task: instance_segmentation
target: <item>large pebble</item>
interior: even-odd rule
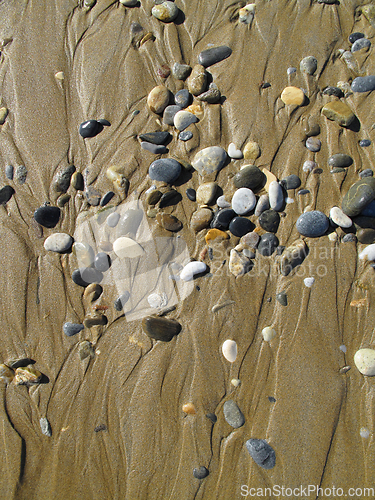
[[[156,132],[152,132],[141,134],[139,135],[139,139],[141,139],[141,141],[145,141],[156,145],[163,145],[171,136],[169,132],[165,131],[158,131]]]
[[[223,408],[224,417],[227,423],[231,426],[236,429],[242,427],[245,422],[245,418],[243,414],[234,400],[229,400],[224,403]]]
[[[286,190],[290,190],[299,188],[301,185],[301,180],[297,175],[293,174],[291,174],[280,181],[280,183]]]
[[[244,217],[234,217],[231,221],[229,225],[229,229],[231,233],[235,236],[241,237],[250,232],[254,229],[254,224],[248,219]]]
[[[275,211],[271,209],[272,210],[265,210],[259,217],[259,223],[262,228],[268,232],[275,233],[277,232],[280,222],[280,218],[279,214]]]
[[[276,462],[276,456],[274,451],[272,447],[265,440],[255,439],[249,439],[246,443],[246,447],[249,453],[257,465],[265,469],[271,469],[275,466]]]
[[[375,177],[367,177],[360,180],[353,184],[345,195],[343,199],[341,207],[344,213],[350,217],[352,217],[360,214],[365,207],[372,201],[375,199]]]
[[[202,273],[207,270],[207,266],[204,262],[194,261],[193,261],[184,266],[180,274],[180,278],[184,281],[189,281],[193,279],[194,275]]]
[[[164,85],[159,85],[152,89],[149,94],[147,99],[147,103],[151,111],[157,114],[161,114],[167,106],[169,102],[170,98],[170,92]]]
[[[163,3],[155,5],[151,11],[153,16],[157,19],[163,22],[167,23],[171,22],[177,18],[179,10],[173,1],[164,1]]]
[[[181,221],[174,216],[170,214],[160,212],[156,216],[156,220],[159,225],[165,229],[169,231],[175,232],[179,231],[182,227],[182,225]]]
[[[237,356],[237,343],[233,340],[229,340],[228,338],[222,345],[222,353],[226,360],[232,363],[236,360]]]
[[[329,157],[328,162],[328,166],[332,168],[341,167],[346,168],[352,165],[353,164],[353,160],[351,156],[342,153],[338,153],[333,155]]]
[[[354,113],[352,111],[346,103],[339,100],[335,100],[337,101],[332,101],[324,105],[321,111],[321,113],[329,119],[329,120],[337,122],[340,126],[345,127],[349,127],[352,122],[354,121],[355,117]]]
[[[289,105],[295,105],[300,106],[304,103],[305,99],[305,95],[303,91],[299,88],[294,86],[289,86],[283,89],[280,97],[284,104]]]
[[[151,338],[155,340],[159,340],[164,342],[168,342],[172,340],[172,338],[180,333],[182,326],[175,320],[161,317],[147,316],[142,321],[142,327],[145,333]]]
[[[285,249],[282,255],[280,266],[281,274],[286,277],[294,268],[302,264],[308,253],[308,249],[305,243],[301,238]]]
[[[368,50],[371,46],[371,41],[365,38],[361,38],[361,39],[356,40],[353,44],[351,48],[351,52],[353,52],[353,53],[363,49],[367,49]]]
[[[214,182],[207,182],[209,183],[204,183],[199,186],[196,192],[196,199],[197,203],[202,204],[208,205],[212,203],[215,197],[217,191],[218,185]]]
[[[262,171],[257,167],[253,165],[249,165],[242,168],[233,178],[233,183],[236,188],[240,188],[245,187],[255,191],[264,185],[266,181],[266,177]]]
[[[118,213],[112,213],[106,218],[106,222],[109,227],[114,228],[118,223],[120,218],[120,214]]]
[[[261,152],[260,147],[257,142],[252,141],[248,141],[245,145],[243,149],[243,154],[245,159],[250,160],[255,160],[260,156]]]
[[[172,76],[176,79],[181,80],[185,80],[190,74],[192,70],[191,66],[190,66],[186,64],[181,64],[176,62],[172,67]]]
[[[60,217],[61,211],[58,207],[50,206],[42,206],[37,209],[34,213],[34,218],[38,223],[44,227],[48,228],[52,228],[56,226],[59,221]]]
[[[207,73],[204,67],[200,64],[194,66],[190,76],[188,80],[188,89],[193,96],[197,96],[201,94],[206,90],[207,86],[207,77],[208,79]]]
[[[104,252],[99,252],[95,257],[94,262],[94,266],[98,271],[105,272],[110,268],[111,262],[109,255]]]
[[[236,214],[234,210],[230,208],[225,208],[223,209],[218,211],[215,215],[213,221],[212,219],[211,227],[214,228],[222,230],[227,230],[229,227],[230,222],[236,217]]]
[[[304,73],[306,73],[310,75],[313,75],[317,69],[317,59],[312,56],[308,56],[301,60],[300,65],[300,71]]]
[[[359,259],[363,260],[374,261],[375,259],[375,244],[369,244],[359,255]]]
[[[66,335],[70,337],[75,335],[82,331],[84,329],[84,325],[82,324],[77,324],[69,322],[65,322],[63,326],[63,331],[65,334]]]
[[[189,112],[190,111],[182,110],[176,113],[174,117],[174,125],[177,130],[181,131],[185,130],[188,126],[198,121],[198,119],[194,114]]]
[[[352,220],[346,215],[343,212],[339,207],[332,207],[330,211],[330,218],[333,223],[343,228],[348,228],[352,226]]]
[[[160,181],[168,183],[173,183],[179,176],[181,172],[181,164],[173,158],[162,158],[154,161],[150,166],[148,171],[149,175],[152,180]]]
[[[177,92],[176,93],[174,98],[175,100],[175,104],[181,106],[181,108],[186,108],[190,104],[192,100],[192,96],[191,95],[187,89],[182,89]]]
[[[306,212],[299,216],[296,223],[296,227],[299,233],[307,237],[318,237],[323,235],[327,230],[329,226],[329,221],[326,215],[319,211],[313,210],[315,211]]]
[[[199,172],[199,174],[203,176],[218,172],[222,169],[226,161],[227,157],[226,151],[222,148],[218,146],[212,146],[204,149],[198,152],[195,156],[192,162],[193,168]]]
[[[248,233],[241,237],[240,244],[245,248],[249,248],[253,249],[256,248],[259,242],[260,238],[259,234],[253,231]]]
[[[276,337],[276,330],[271,327],[264,327],[261,333],[263,337],[264,341],[270,342],[269,341]]]
[[[203,229],[208,227],[213,217],[213,213],[210,209],[206,208],[202,208],[193,213],[190,224],[191,229],[197,232]]]
[[[132,239],[128,237],[123,236],[116,239],[113,244],[113,250],[117,256],[121,259],[130,258],[134,258],[142,256],[144,252],[143,248],[137,242]]]
[[[369,228],[365,228],[357,231],[356,235],[360,243],[367,244],[367,245],[375,243],[375,229]]]
[[[5,205],[11,198],[15,191],[11,186],[4,186],[4,187],[0,189],[0,205]]]
[[[174,125],[174,118],[177,113],[182,110],[181,106],[177,105],[168,105],[165,109],[163,115],[163,123],[167,125]]]
[[[79,134],[84,138],[89,138],[94,137],[100,133],[103,129],[103,125],[101,124],[96,120],[87,120],[80,125],[79,130]]]
[[[354,362],[356,366],[360,373],[366,376],[375,376],[375,349],[364,348],[357,351],[354,356]]]
[[[314,137],[309,137],[306,141],[305,145],[308,150],[312,152],[319,152],[321,148],[321,142],[318,138]]]
[[[256,198],[252,190],[247,188],[239,188],[234,194],[232,198],[232,209],[239,215],[243,215],[248,213],[253,210],[256,204]]]
[[[351,90],[354,92],[367,92],[375,90],[375,75],[369,75],[362,77],[358,77],[354,79],[351,85]]]
[[[230,47],[226,46],[221,46],[217,47],[214,47],[203,51],[199,54],[198,58],[198,62],[204,67],[208,67],[223,60],[227,58],[231,55],[232,51]]]
[[[270,208],[276,211],[280,211],[282,208],[284,204],[284,195],[282,187],[277,181],[272,181],[269,186],[268,193],[269,191],[269,198]]]
[[[231,249],[230,253],[229,266],[229,270],[236,278],[242,276],[251,270],[253,264],[251,260],[243,253],[238,252],[236,249]]]
[[[50,251],[58,253],[63,253],[67,252],[71,249],[73,242],[73,238],[69,235],[65,233],[54,233],[47,238],[44,243],[44,247],[46,251]]]
[[[259,253],[263,256],[271,256],[277,248],[279,244],[279,241],[277,237],[272,233],[266,233],[261,236],[257,249]]]

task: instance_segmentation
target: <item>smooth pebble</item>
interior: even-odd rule
[[[148,171],[149,175],[152,180],[160,181],[168,183],[174,182],[179,176],[181,172],[181,164],[177,161],[171,158],[164,158],[153,161],[150,166]]]
[[[229,400],[224,403],[223,408],[224,417],[227,423],[232,427],[236,429],[242,427],[245,422],[245,418],[243,414],[239,408],[236,402],[232,400]]]
[[[282,209],[284,202],[284,195],[282,187],[277,181],[272,181],[269,186],[269,198],[270,208],[276,211],[280,211]]]
[[[308,277],[304,279],[304,283],[306,287],[311,288],[313,285],[315,281],[315,278],[313,277]]]
[[[276,335],[276,330],[271,327],[264,327],[261,333],[263,337],[264,341],[270,342]]]
[[[233,159],[239,159],[243,158],[243,155],[241,151],[237,149],[235,144],[234,143],[230,143],[228,147],[228,156]]]
[[[329,221],[327,217],[324,213],[314,210],[316,211],[312,211],[306,212],[299,216],[296,223],[296,227],[299,233],[307,237],[319,237],[323,235],[327,230],[329,226]]]
[[[47,238],[44,243],[44,247],[46,251],[50,251],[58,253],[64,253],[68,252],[71,248],[73,243],[73,238],[69,235],[65,233],[54,233]]]
[[[180,278],[184,281],[188,281],[192,280],[195,275],[198,274],[202,273],[207,270],[207,266],[204,262],[194,261],[193,261],[184,266],[180,274]]]
[[[261,236],[260,241],[257,248],[258,252],[263,256],[271,256],[279,245],[279,241],[275,234],[271,233],[266,233]]]
[[[142,256],[144,252],[143,248],[137,242],[132,239],[128,237],[123,236],[116,239],[113,244],[113,250],[117,256],[121,259],[130,258],[134,258]]]
[[[226,161],[227,157],[226,151],[222,148],[218,146],[211,146],[200,151],[196,154],[192,162],[193,168],[199,172],[202,176],[211,174],[220,171],[223,167]]]
[[[375,376],[375,349],[364,348],[357,351],[354,356],[354,361],[355,365],[360,373],[366,376]]]
[[[276,462],[276,457],[275,452],[272,447],[268,444],[266,440],[254,439],[249,439],[246,443],[246,447],[249,453],[257,465],[265,469],[271,469],[275,466]]]
[[[352,220],[346,215],[345,215],[339,207],[332,207],[330,211],[330,218],[333,223],[343,228],[348,228],[352,226]]]
[[[77,334],[83,330],[84,329],[84,325],[82,324],[77,324],[69,322],[65,322],[63,326],[63,332],[64,332],[66,336],[73,336]]]
[[[48,206],[42,206],[37,209],[34,213],[34,218],[38,223],[44,227],[49,228],[54,228],[59,221],[61,212],[60,208],[52,206],[46,205]]]
[[[316,58],[312,56],[308,56],[301,60],[300,65],[300,71],[304,73],[306,73],[310,75],[313,75],[317,69],[317,63],[318,63]]]
[[[199,54],[198,59],[199,64],[204,67],[208,67],[221,61],[227,58],[231,55],[232,51],[230,47],[223,45],[224,46],[215,47],[207,49],[203,51]]]
[[[226,360],[232,363],[236,360],[237,354],[237,343],[233,340],[229,340],[228,338],[222,345],[222,353]]]
[[[239,215],[243,215],[248,213],[253,210],[256,204],[256,198],[252,190],[247,188],[239,188],[234,194],[232,198],[232,209]]]
[[[182,110],[177,112],[174,116],[174,120],[173,120],[175,128],[180,131],[181,131],[185,130],[188,126],[194,123],[198,122],[198,118],[192,113],[186,110]]]

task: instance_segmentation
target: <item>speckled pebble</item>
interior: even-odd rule
[[[309,137],[306,141],[305,145],[307,149],[311,151],[312,152],[319,152],[321,148],[321,142],[318,138],[314,137]]]
[[[226,200],[224,195],[221,195],[221,196],[217,198],[217,203],[218,207],[222,208],[226,208],[231,207],[231,203]]]
[[[240,188],[244,187],[257,191],[260,187],[264,185],[266,181],[266,177],[264,173],[257,167],[253,165],[245,165],[233,178],[233,183],[236,188]]]
[[[300,65],[300,71],[304,73],[306,73],[310,75],[313,75],[317,69],[317,59],[312,56],[308,56],[301,60]]]
[[[322,94],[326,95],[333,96],[340,98],[344,97],[344,93],[340,88],[332,86],[327,86],[322,92]]]
[[[40,426],[42,434],[48,437],[50,437],[52,436],[52,432],[50,424],[46,417],[42,417],[41,419],[40,417]]]
[[[22,165],[16,168],[14,176],[15,182],[16,180],[18,184],[22,185],[26,182],[27,174],[28,173],[26,167]]]
[[[63,332],[64,332],[66,336],[73,336],[77,334],[83,330],[84,329],[84,325],[82,324],[77,324],[69,322],[65,322],[63,326]]]
[[[357,240],[357,238],[355,234],[349,233],[344,236],[341,241],[344,243],[351,242],[356,242]]]
[[[181,164],[175,160],[171,158],[164,158],[156,160],[150,165],[149,170],[149,175],[152,180],[160,181],[168,183],[172,183],[179,177],[181,170]]]
[[[360,349],[355,353],[354,357],[354,361],[355,365],[360,373],[366,376],[375,376],[375,349],[363,348],[365,349]]]
[[[191,104],[192,100],[192,96],[188,90],[186,89],[182,89],[178,91],[177,91],[174,97],[175,103],[177,105],[181,107],[181,108],[185,108]]]
[[[275,234],[271,233],[266,233],[261,236],[257,249],[259,253],[263,256],[270,256],[274,253],[277,248],[279,244],[279,241]]]
[[[339,207],[332,207],[330,210],[330,220],[335,224],[340,227],[345,228],[350,228],[352,225],[352,220],[346,215],[345,215]]]
[[[361,179],[367,177],[373,177],[374,173],[371,169],[366,169],[362,171],[359,174],[359,176]]]
[[[156,114],[162,114],[165,109],[168,105],[170,98],[170,91],[164,85],[160,85],[153,88],[150,92],[147,99],[147,103],[150,110]]]
[[[162,3],[154,6],[151,11],[152,15],[157,19],[165,23],[169,23],[175,20],[178,14],[179,10],[177,6],[171,1],[165,1]]]
[[[10,180],[13,180],[14,172],[14,167],[12,165],[8,165],[6,166],[5,167],[5,173],[6,177]]]
[[[269,186],[268,193],[269,191],[269,198],[270,208],[276,211],[280,211],[283,207],[284,203],[284,193],[281,185],[276,181],[272,181]]]
[[[224,403],[223,408],[224,417],[227,423],[232,427],[236,429],[242,427],[245,422],[245,418],[235,401],[229,400]]]
[[[185,130],[181,132],[180,133],[178,137],[179,139],[180,140],[185,142],[189,140],[193,137],[193,133],[190,131]]]
[[[210,209],[206,208],[201,208],[192,214],[190,225],[191,229],[195,231],[196,232],[198,232],[208,227],[213,217],[213,213]]]
[[[319,211],[313,210],[315,211],[306,212],[300,215],[296,223],[296,227],[299,233],[307,237],[318,237],[323,235],[327,230],[329,226],[329,221],[326,215]]]
[[[213,201],[215,197],[218,187],[218,185],[214,182],[207,182],[209,183],[204,183],[199,186],[196,192],[196,200],[199,204],[204,205],[210,205]]]
[[[201,150],[195,156],[192,162],[193,168],[199,172],[202,176],[211,174],[219,171],[223,168],[227,158],[227,154],[225,150],[218,146],[212,146]]]
[[[186,64],[181,64],[176,62],[172,67],[172,75],[175,79],[180,80],[185,80],[190,74],[192,70],[191,66],[190,66]]]
[[[246,447],[249,453],[257,465],[265,469],[271,469],[275,466],[276,462],[276,457],[275,452],[271,446],[264,440],[256,439],[249,439],[246,443]]]
[[[193,470],[193,476],[198,479],[200,480],[203,479],[209,475],[209,472],[207,468],[203,466],[199,466],[201,467],[195,468]]]
[[[351,48],[351,52],[353,53],[363,49],[367,49],[368,50],[371,46],[371,41],[365,38],[360,38],[354,42]]]
[[[73,243],[73,238],[69,235],[65,233],[54,233],[47,238],[44,243],[44,247],[46,251],[49,251],[59,253],[64,253],[68,252],[71,248]]]
[[[351,90],[354,92],[366,92],[375,90],[375,75],[369,75],[362,77],[358,77],[354,79],[351,85]]]
[[[259,223],[262,228],[268,232],[275,233],[277,232],[280,222],[280,218],[279,214],[275,211],[271,209],[272,210],[265,210],[259,217]]]
[[[239,188],[234,194],[232,198],[232,209],[239,215],[244,215],[248,213],[253,210],[256,204],[256,198],[252,190],[247,188]]]

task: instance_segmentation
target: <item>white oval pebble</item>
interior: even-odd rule
[[[255,207],[256,203],[256,198],[252,190],[247,188],[239,188],[234,194],[232,198],[232,209],[239,215],[243,215],[251,211]]]
[[[71,247],[73,243],[73,238],[69,235],[65,233],[54,233],[47,238],[44,243],[44,247],[46,251],[50,251],[58,253],[62,253],[68,251]]]
[[[344,228],[350,228],[352,225],[352,220],[345,214],[343,212],[339,207],[332,207],[330,211],[330,218],[336,225],[341,227]]]
[[[231,206],[231,203],[227,201],[226,200],[224,195],[223,195],[217,198],[217,205],[221,208],[227,208]]]
[[[106,222],[107,225],[112,228],[116,226],[120,218],[120,214],[115,212],[116,213],[112,213],[107,217]]]
[[[135,241],[128,237],[120,237],[114,241],[113,245],[113,249],[116,255],[121,259],[128,257],[132,258],[141,256],[144,252],[143,248]]]
[[[236,360],[237,354],[237,345],[235,341],[231,340],[226,340],[222,345],[222,353],[226,360],[232,363]]]
[[[293,198],[287,197],[285,201],[286,201],[286,204],[290,204],[294,203],[294,199]]]
[[[339,347],[342,352],[345,353],[347,352],[347,349],[345,345],[342,345]]]
[[[360,373],[366,376],[375,376],[375,350],[367,348],[361,349],[356,352],[354,356],[354,362],[356,366]]]
[[[276,335],[276,331],[271,327],[265,327],[261,332],[263,337],[265,341],[271,341]]]
[[[268,193],[260,196],[255,209],[254,215],[259,217],[262,213],[270,208],[269,201],[269,197]]]
[[[361,437],[366,439],[369,438],[370,434],[370,432],[367,428],[363,427],[360,430],[360,435]]]
[[[151,187],[146,190],[145,193],[146,194],[148,194],[156,189],[156,186],[155,185],[151,185]]]
[[[42,433],[47,436],[50,437],[52,436],[52,433],[50,425],[46,417],[42,417],[40,420],[40,425]]]
[[[359,259],[363,259],[367,258],[367,260],[371,261],[375,260],[375,244],[370,244],[372,245],[368,245],[359,255]]]
[[[239,386],[241,382],[240,379],[235,379],[235,378],[231,380],[231,384],[235,387],[238,387]]]
[[[242,159],[243,157],[243,155],[241,151],[237,149],[234,143],[230,143],[228,147],[228,156],[233,159]]]
[[[282,188],[280,184],[276,181],[272,181],[269,186],[269,201],[271,209],[278,211],[282,208],[284,200],[284,196]]]
[[[313,277],[308,277],[304,279],[304,282],[305,286],[311,288],[315,281],[315,278]]]
[[[192,280],[194,275],[197,274],[204,272],[206,270],[207,266],[204,262],[194,261],[193,261],[184,266],[180,274],[180,278],[184,281],[188,281]]]
[[[168,298],[166,294],[167,293],[161,292],[163,293],[154,293],[149,295],[147,300],[151,308],[159,308],[164,307],[166,306],[168,302]]]
[[[306,160],[308,161],[305,161],[302,168],[304,172],[310,172],[317,166],[316,162],[315,162],[311,160]]]

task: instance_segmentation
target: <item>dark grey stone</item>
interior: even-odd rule
[[[261,236],[257,249],[257,251],[263,256],[270,256],[274,253],[277,248],[279,244],[279,241],[277,237],[272,233],[266,233]]]
[[[15,191],[11,186],[5,186],[1,189],[0,190],[0,205],[5,205],[11,198]]]
[[[209,475],[209,472],[207,468],[203,466],[199,466],[201,467],[195,468],[193,470],[193,476],[198,479],[203,479]]]
[[[163,113],[163,123],[169,125],[174,125],[174,116],[175,116],[177,112],[182,110],[181,106],[175,105],[168,105],[165,109]]]
[[[375,200],[373,200],[362,210],[360,215],[362,216],[371,217],[375,217]]]
[[[297,175],[293,174],[292,174],[282,179],[280,183],[286,190],[290,190],[299,188],[301,185],[301,180]]]
[[[101,200],[100,205],[101,206],[103,207],[108,204],[111,199],[115,196],[115,193],[111,191],[108,191],[103,197]]]
[[[60,218],[61,211],[58,207],[50,206],[40,206],[34,213],[34,218],[38,223],[44,227],[49,228],[54,228],[57,224]]]
[[[189,140],[193,137],[193,133],[190,131],[185,130],[181,132],[180,133],[178,137],[180,140],[184,141],[184,142]]]
[[[306,212],[300,215],[296,223],[296,227],[299,233],[307,237],[318,237],[323,235],[327,230],[329,226],[329,220],[327,216],[323,213],[315,210],[315,211]]]
[[[351,90],[354,92],[366,92],[370,91],[375,90],[375,75],[367,75],[369,76],[362,77],[358,77],[354,79],[351,85]]]
[[[150,165],[149,170],[149,175],[152,180],[160,181],[170,183],[174,182],[179,176],[181,172],[181,164],[177,161],[171,158],[165,158],[156,160]]]
[[[352,165],[353,164],[353,160],[350,156],[346,154],[339,153],[333,155],[329,157],[328,162],[328,166],[332,168],[346,168]]]
[[[260,466],[265,469],[271,469],[275,466],[276,462],[276,458],[275,453],[273,449],[265,440],[253,439],[249,439],[246,443],[246,447],[249,453],[255,462]]]
[[[250,232],[254,230],[255,226],[250,220],[244,217],[234,217],[231,221],[229,225],[229,229],[231,233],[235,236],[241,237]]]
[[[104,252],[100,252],[95,256],[94,265],[95,269],[99,271],[104,272],[108,270],[110,268],[111,262],[109,255]]]
[[[110,126],[111,124],[108,120],[104,119],[100,119],[96,121],[98,122],[98,123],[103,125],[106,126]]]
[[[212,220],[211,225],[210,223],[211,228],[214,228],[226,231],[229,227],[230,222],[236,217],[236,213],[233,209],[229,208],[225,208],[215,213],[214,217]]]
[[[180,80],[185,80],[190,74],[192,70],[191,66],[190,66],[186,64],[181,64],[176,62],[173,66],[171,71],[174,78]]]
[[[88,186],[85,192],[85,195],[88,202],[91,206],[98,206],[100,202],[101,196],[100,192],[93,187],[92,186]]]
[[[288,305],[287,296],[286,292],[284,291],[281,292],[276,294],[276,300],[284,307]]]
[[[366,169],[362,171],[359,174],[359,176],[361,179],[367,177],[373,177],[373,173],[372,169]]]
[[[280,215],[275,211],[271,209],[267,210],[265,210],[259,217],[259,222],[260,226],[268,232],[275,233],[277,232],[280,222]]]
[[[351,52],[353,52],[353,53],[367,47],[371,47],[371,41],[365,38],[360,38],[354,42],[351,48]]]
[[[56,191],[64,193],[69,189],[71,178],[76,169],[74,165],[71,165],[67,167],[62,169],[55,174],[54,179],[54,186],[56,190]]]
[[[80,268],[82,269],[77,269],[73,271],[72,275],[72,279],[74,283],[85,288],[92,283],[100,283],[103,278],[103,274],[99,271],[93,268]]]
[[[365,35],[363,33],[359,32],[354,32],[350,34],[348,38],[349,42],[352,44],[358,40],[365,37]]]
[[[177,204],[182,200],[182,196],[179,192],[175,190],[171,190],[163,194],[159,202],[159,208],[163,208],[168,206],[172,206]]]
[[[335,174],[339,173],[346,172],[346,169],[342,167],[336,167],[331,170],[330,171],[331,174]]]
[[[77,324],[69,322],[65,322],[63,326],[63,332],[64,332],[66,336],[73,336],[77,334],[83,330],[84,329],[84,325],[82,324]]]
[[[276,401],[276,399],[274,397],[270,396],[269,395],[268,399],[270,403],[275,403]]]
[[[234,400],[229,400],[224,403],[223,410],[225,421],[234,428],[239,428],[245,424],[245,418],[243,414]]]
[[[159,132],[154,132],[142,134],[139,135],[139,139],[141,139],[141,141],[145,141],[153,144],[160,145],[165,144],[165,143],[169,138],[171,136],[169,132],[165,131],[157,131]]]
[[[14,169],[12,165],[7,165],[5,168],[5,173],[6,177],[10,180],[13,180],[14,173]]]
[[[176,93],[174,98],[175,100],[175,104],[181,107],[181,108],[185,108],[191,104],[192,100],[192,96],[188,90],[186,89],[182,89],[177,92]]]
[[[28,173],[26,167],[23,165],[19,166],[18,166],[15,171],[14,177],[18,184],[22,185],[26,182],[27,174]]]
[[[329,86],[325,88],[322,93],[325,95],[335,96],[340,98],[344,97],[344,93],[343,92],[340,88],[332,86]]]
[[[365,139],[359,141],[359,146],[364,147],[369,147],[371,144],[371,140]]]
[[[309,193],[311,192],[307,189],[303,189],[299,190],[297,194],[300,195],[310,194]]]
[[[115,300],[114,305],[114,306],[117,311],[121,311],[126,303],[128,301],[130,297],[130,293],[127,291],[121,295]]]
[[[253,165],[250,165],[243,168],[233,177],[233,181],[236,188],[246,187],[254,191],[263,186],[266,181],[266,177],[264,173],[257,167]]]
[[[369,203],[375,199],[375,177],[366,177],[353,184],[345,195],[343,199],[341,207],[344,213],[350,217],[354,216],[359,215],[362,211]]]
[[[214,47],[203,51],[199,54],[198,59],[199,64],[205,67],[208,67],[221,61],[227,58],[231,55],[232,51],[230,47],[223,45],[224,46]]]
[[[160,154],[164,154],[168,152],[168,149],[163,145],[158,145],[144,141],[142,142],[141,143],[141,148],[150,152],[157,155]]]
[[[371,228],[362,228],[364,229],[359,229],[356,234],[358,241],[363,244],[373,244],[375,241],[375,229]]]
[[[205,415],[207,416],[206,417],[211,420],[211,421],[213,424],[217,422],[217,416],[213,413],[209,413]]]
[[[99,134],[103,129],[103,125],[96,120],[87,120],[80,125],[79,130],[79,134],[84,138],[88,138],[93,137]]]
[[[221,93],[217,86],[214,82],[213,82],[209,84],[209,89],[205,92],[204,92],[197,97],[198,100],[212,104],[219,103],[221,98]]]
[[[196,201],[196,192],[193,188],[189,188],[186,190],[186,194],[189,200],[194,201]]]

